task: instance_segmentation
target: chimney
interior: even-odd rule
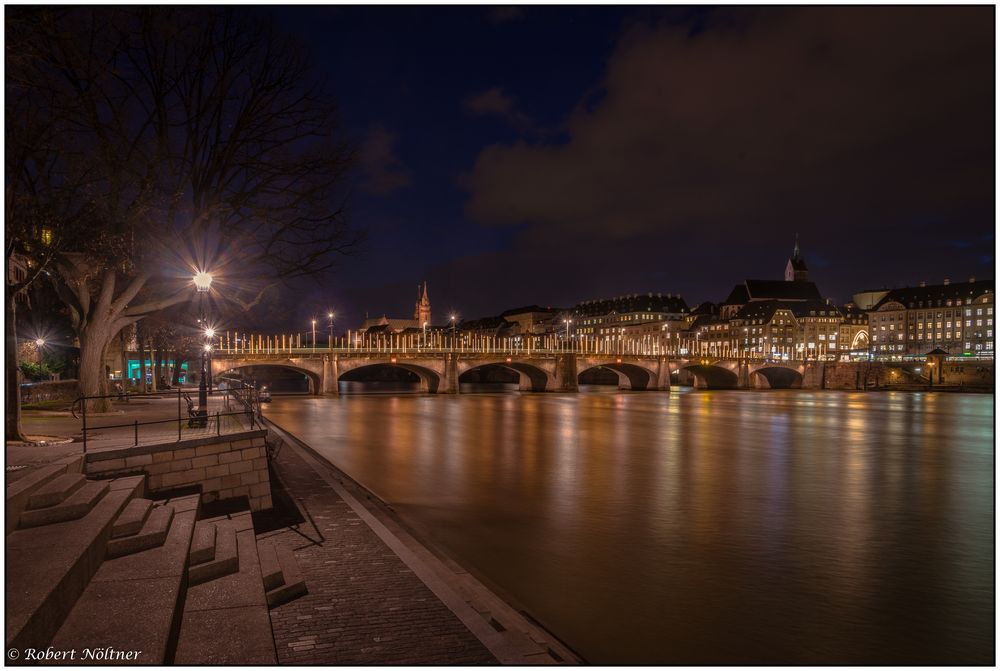
[[[921,281],[919,284],[919,287],[924,288],[922,287],[926,287],[926,283],[925,281]]]
[[[945,278],[943,282],[944,285],[947,286],[950,284],[950,279],[946,278]]]

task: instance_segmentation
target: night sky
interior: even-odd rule
[[[824,294],[841,303],[861,289],[994,276],[994,7],[694,8],[526,7],[518,8],[464,7],[308,7],[260,9],[309,46],[341,108],[344,134],[359,150],[349,197],[353,223],[369,232],[364,255],[345,261],[334,275],[301,288],[291,320],[304,323],[330,306],[338,311],[338,330],[356,327],[365,314],[411,317],[418,282],[428,280],[436,323],[452,311],[471,319],[529,303],[564,307],[587,299],[646,292],[681,293],[690,304],[723,300],[731,286],[747,277],[780,278],[797,232],[813,277]]]

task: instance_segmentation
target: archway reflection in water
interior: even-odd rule
[[[811,392],[675,392],[663,393],[405,395],[275,399],[267,414],[391,504],[417,533],[505,592],[593,663],[690,663],[993,663],[993,397],[986,395]]]

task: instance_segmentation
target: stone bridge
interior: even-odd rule
[[[420,391],[428,393],[458,393],[459,379],[463,374],[485,366],[499,366],[518,374],[520,391],[578,392],[580,374],[596,368],[608,369],[617,375],[620,390],[669,390],[672,384],[687,384],[706,389],[824,388],[823,362],[772,362],[748,360],[631,355],[602,355],[557,352],[524,354],[439,352],[435,353],[380,353],[318,352],[298,354],[214,354],[211,363],[213,377],[227,371],[250,367],[275,366],[299,371],[309,377],[312,394],[338,394],[338,382],[347,373],[372,366],[387,365],[404,369],[416,375],[420,382]]]

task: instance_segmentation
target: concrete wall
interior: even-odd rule
[[[86,471],[89,475],[114,476],[124,473],[146,472],[148,479],[148,488],[151,493],[183,487],[201,485],[203,503],[243,496],[249,497],[251,509],[256,511],[273,507],[264,439],[267,431],[259,430],[224,436],[198,439],[173,443],[91,453],[87,455]]]

